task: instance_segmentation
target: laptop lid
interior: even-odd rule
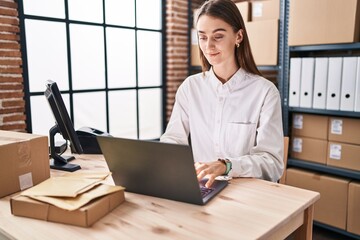
[[[215,189],[205,198],[202,198],[199,183],[196,175],[191,147],[183,145],[165,143],[140,140],[129,139],[101,136],[97,136],[100,147],[111,172],[116,185],[120,185],[126,188],[126,191],[163,198],[184,202],[202,205],[207,202],[227,185],[227,181],[215,181],[211,188]]]

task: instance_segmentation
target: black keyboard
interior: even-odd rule
[[[207,195],[214,191],[214,188],[209,188],[202,186],[200,186],[200,187],[202,198],[206,197]]]

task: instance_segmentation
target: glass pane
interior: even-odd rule
[[[32,133],[42,135],[49,136],[49,130],[54,126],[56,122],[50,107],[47,101],[45,96],[31,96],[30,101],[31,107]],[[69,95],[67,94],[62,94],[63,99],[66,107],[69,113]],[[55,134],[55,141],[64,141],[63,137],[59,134]]]
[[[136,3],[137,11],[137,27],[142,28],[157,29],[161,30],[162,12],[162,7],[161,0],[137,0],[137,5]]]
[[[133,27],[135,26],[135,7],[134,5],[135,1],[133,0],[105,0],[106,22],[108,24]]]
[[[68,82],[67,47],[66,40],[66,31],[64,23],[42,21],[25,19],[26,35],[27,57],[28,63],[29,83],[30,91],[32,92],[45,90],[45,84],[46,80],[50,79],[57,82],[61,90],[68,90],[69,87]]]
[[[161,33],[156,32],[142,31],[138,31],[137,35],[138,41],[137,39],[138,45],[138,70],[139,86],[160,86],[162,81],[161,82],[162,67],[161,69],[162,64],[161,59],[162,52],[161,41]]]
[[[104,88],[105,86],[104,39],[102,27],[81,25],[75,24],[70,24],[71,54],[72,75],[73,89],[85,89]]]
[[[135,49],[135,30],[122,29],[110,28],[106,28],[107,40],[107,54],[108,76],[108,85],[110,88],[127,87],[131,87],[136,86],[136,72]]]
[[[23,0],[24,9],[24,13],[29,15],[33,15],[49,17],[60,18],[64,19],[65,17],[65,13],[64,0],[50,0],[52,1],[46,0]]]
[[[69,18],[69,19],[90,22],[99,23],[103,23],[103,9],[102,0],[68,0]]]
[[[136,101],[136,90],[123,90],[121,91],[113,91],[109,92],[109,112],[110,134],[118,137],[132,138],[137,139],[137,124]]]
[[[104,132],[107,132],[106,123],[106,107],[105,92],[92,92],[88,93],[77,93],[73,95],[74,107],[74,122],[76,130],[82,127],[90,127],[95,128]]]
[[[161,89],[160,88],[156,89],[149,89],[139,90],[139,125],[140,139],[156,139],[160,137],[162,129],[162,96]]]

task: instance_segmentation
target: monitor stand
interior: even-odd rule
[[[55,134],[60,133],[57,125],[56,125],[51,128],[49,132],[50,144],[50,153],[51,157],[50,162],[50,168],[53,169],[71,172],[81,169],[80,165],[76,164],[72,164],[68,163],[70,161],[75,159],[75,157],[73,156],[62,156],[56,153],[55,146]]]

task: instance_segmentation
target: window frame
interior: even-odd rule
[[[140,137],[140,133],[139,98],[139,91],[145,89],[160,89],[162,101],[160,107],[162,112],[161,121],[161,134],[163,133],[166,127],[166,101],[167,97],[166,78],[166,0],[161,0],[161,12],[162,16],[161,21],[161,29],[155,29],[141,28],[137,27],[136,12],[137,14],[137,1],[134,0],[135,8],[135,26],[133,27],[108,24],[105,23],[106,16],[105,13],[105,0],[102,1],[103,7],[103,23],[96,23],[74,20],[70,20],[69,17],[68,0],[64,0],[65,14],[65,18],[63,19],[59,18],[47,17],[24,14],[23,0],[19,0],[18,4],[20,27],[20,42],[22,55],[22,59],[25,107],[26,119],[26,126],[27,132],[33,133],[32,124],[32,116],[30,98],[33,96],[37,96],[44,95],[44,92],[30,92],[30,87],[28,70],[25,28],[25,19],[41,20],[45,21],[66,23],[66,33],[67,55],[69,90],[60,92],[63,94],[69,94],[70,106],[68,110],[71,119],[74,123],[74,108],[73,95],[77,93],[105,92],[106,100],[106,104],[105,108],[106,114],[106,130],[108,133],[110,128],[109,97],[109,91],[136,90],[136,118],[137,122],[136,125],[137,131],[136,135],[138,140]],[[70,24],[78,24],[90,26],[99,26],[103,28],[104,40],[105,81],[105,89],[90,89],[74,90],[72,82],[71,56],[70,43]],[[135,30],[135,34],[136,86],[132,87],[127,87],[113,88],[109,89],[108,84],[108,75],[106,31],[106,27]],[[138,31],[144,31],[157,32],[161,34],[161,83],[157,86],[139,86],[137,39]]]

